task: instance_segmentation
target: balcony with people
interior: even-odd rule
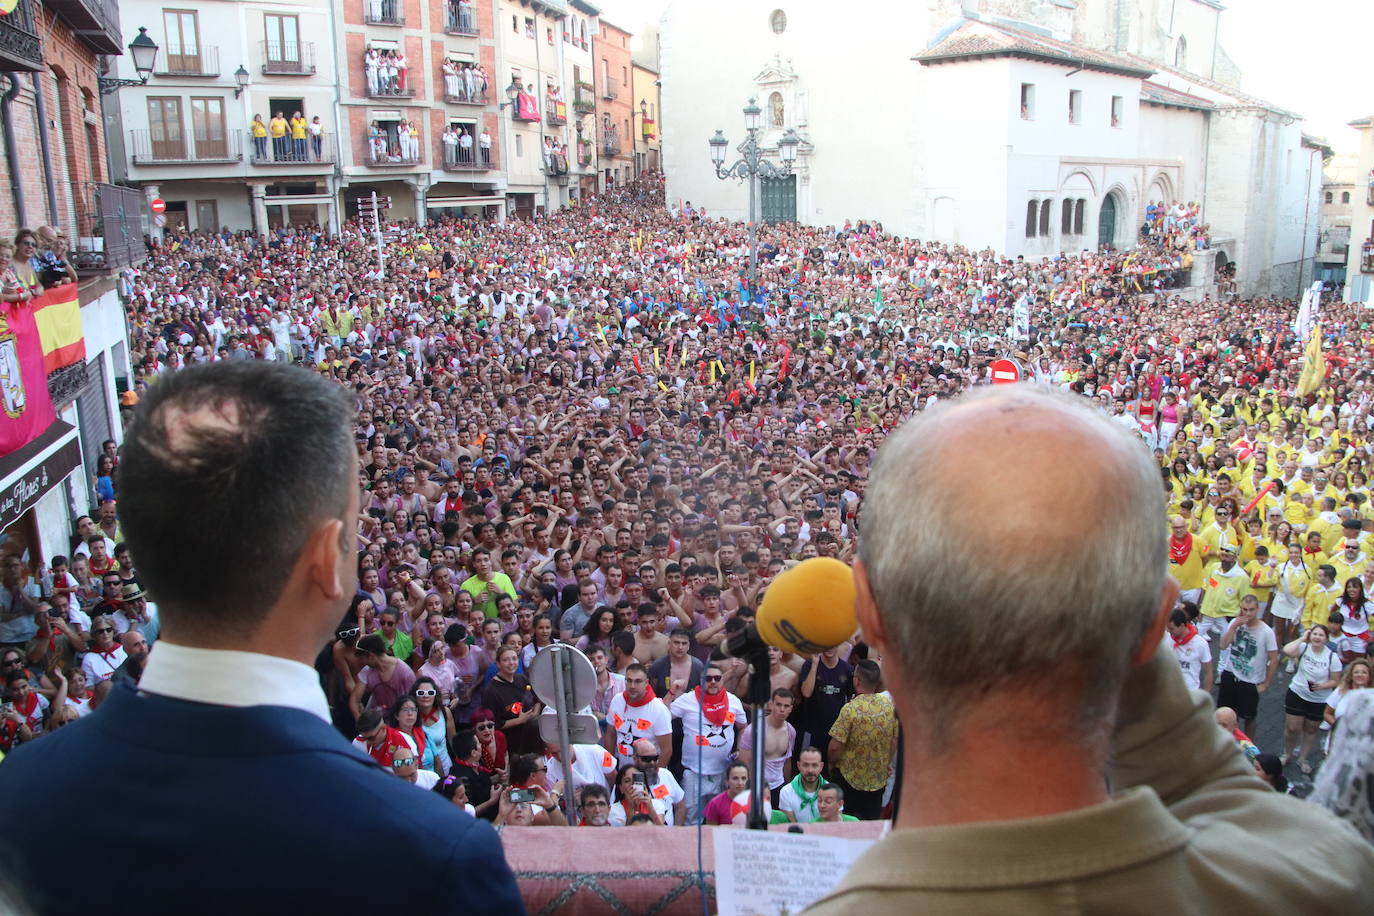
[[[550,84],[546,89],[544,104],[544,114],[546,123],[553,125],[565,125],[568,120],[567,104],[564,99],[561,87]]]
[[[361,138],[363,163],[370,167],[415,167],[423,162],[420,125],[415,122],[400,119],[392,121],[374,120],[369,127],[366,137]]]
[[[477,25],[475,4],[469,0],[448,0],[445,13],[445,25],[444,30],[446,34],[455,35],[477,36],[481,33]]]
[[[1360,271],[1363,273],[1369,274],[1374,273],[1374,239],[1370,239],[1365,241],[1361,247]]]
[[[620,155],[622,149],[619,128],[613,125],[607,124],[603,124],[602,131],[602,143],[601,147],[603,154],[610,156],[616,156]]]
[[[72,264],[83,274],[115,271],[142,263],[147,257],[147,248],[143,240],[142,218],[147,206],[147,199],[139,190],[104,183],[81,182],[74,185],[78,199],[77,216],[77,244],[72,253]]]
[[[366,83],[366,94],[373,98],[413,98],[416,93],[410,79],[408,59],[402,50],[389,48],[380,48],[373,46],[363,54],[363,65]]]
[[[448,58],[441,63],[441,74],[444,91],[444,101],[449,104],[483,106],[490,102],[490,80],[485,70],[479,63]]]
[[[482,171],[499,168],[493,153],[491,133],[485,128],[478,134],[475,125],[463,124],[451,124],[441,136],[442,158],[442,168],[449,171]]]
[[[375,25],[405,26],[405,20],[403,0],[366,0],[364,7],[364,19],[366,24]]]
[[[321,117],[316,116],[308,121],[297,111],[289,121],[274,116],[269,122],[260,114],[255,115],[247,132],[250,164],[257,166],[287,166],[328,165],[334,162],[333,146],[326,134]]]

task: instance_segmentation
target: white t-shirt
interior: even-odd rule
[[[1269,653],[1277,650],[1277,643],[1273,630],[1267,624],[1259,623],[1254,627],[1238,626],[1229,647],[1228,658],[1229,669],[1238,680],[1257,685],[1264,681],[1267,671]]]
[[[1324,647],[1320,654],[1314,651],[1313,646],[1307,645],[1297,662],[1297,669],[1289,685],[1294,694],[1304,701],[1324,703],[1335,688],[1313,691],[1308,688],[1308,682],[1321,683],[1334,679],[1342,670],[1343,666],[1337,652],[1330,646]]]
[[[779,809],[792,815],[797,823],[812,823],[820,820],[817,804],[804,805],[790,782],[781,789],[779,797]],[[822,779],[821,785],[828,784]]]
[[[93,686],[102,681],[109,679],[112,675],[126,660],[127,656],[122,646],[116,644],[110,652],[103,654],[97,651],[89,651],[83,656],[81,666],[86,678],[87,685]]]
[[[665,826],[674,826],[674,805],[682,801],[685,794],[676,780],[666,768],[660,766],[657,772],[657,781],[649,790],[652,804],[663,820]],[[626,826],[627,818],[624,805],[617,802],[611,805],[610,822],[612,826]]]
[[[417,769],[415,782],[413,784],[417,787],[426,790],[432,790],[439,780],[438,774],[430,770],[424,769]]]
[[[1166,632],[1163,638],[1163,647],[1173,651],[1182,671],[1185,682],[1191,689],[1201,689],[1201,675],[1204,666],[1212,661],[1212,657],[1208,640],[1196,634],[1183,645],[1175,645],[1172,637]]]
[[[607,718],[608,722],[615,731],[615,753],[621,765],[634,763],[632,748],[634,741],[643,738],[656,742],[657,737],[672,734],[671,716],[667,706],[657,697],[642,705],[627,707],[625,694],[618,694],[609,702]]]
[[[579,793],[582,786],[593,784],[609,789],[608,777],[617,771],[617,762],[615,756],[598,745],[574,744],[575,757],[573,769]],[[547,769],[546,776],[549,785],[553,785],[560,781],[565,781],[565,791],[571,791],[571,787],[566,785],[566,776],[561,760],[545,755],[544,760]]]
[[[683,721],[682,763],[684,767],[702,775],[713,776],[724,773],[735,744],[737,726],[748,723],[748,717],[738,697],[727,692],[728,706],[724,725],[713,725],[701,712],[695,691],[688,691],[673,701],[670,708],[671,715]]]

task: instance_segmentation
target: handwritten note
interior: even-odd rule
[[[718,911],[721,916],[793,916],[837,886],[852,864],[873,841],[748,830],[713,830]]]

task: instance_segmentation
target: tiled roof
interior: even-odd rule
[[[1001,24],[968,20],[932,47],[916,55],[914,59],[926,65],[993,56],[1018,57],[1085,69],[1097,70],[1145,78],[1154,72],[1150,64]]]
[[[1140,57],[1133,57],[1139,64],[1153,66],[1159,73],[1178,77],[1195,85],[1228,97],[1235,100],[1235,104],[1229,106],[1224,104],[1213,103],[1213,107],[1219,108],[1236,107],[1257,107],[1298,120],[1302,120],[1302,115],[1281,108],[1261,98],[1247,94],[1233,87],[1169,65],[1157,62],[1152,62]]]
[[[1204,98],[1164,86],[1147,80],[1141,83],[1141,97],[1143,101],[1166,106],[1187,108],[1201,110],[1210,110],[1216,107],[1212,102]]]

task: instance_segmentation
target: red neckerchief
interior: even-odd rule
[[[725,725],[729,711],[729,694],[723,689],[716,694],[705,694],[702,687],[698,686],[695,690],[697,700],[703,711],[705,718],[714,725],[720,727]]]
[[[646,685],[644,698],[637,702],[629,700],[628,694],[621,694],[624,698],[627,707],[642,707],[657,697],[651,685]]]
[[[38,704],[38,700],[37,696],[34,692],[30,691],[27,705],[23,706],[19,704],[15,704],[17,710],[21,712],[24,716],[26,721],[31,717],[31,715]]]
[[[1192,534],[1186,532],[1182,541],[1175,539],[1172,535],[1170,536],[1169,559],[1172,564],[1180,565],[1188,559],[1192,549]]]
[[[1174,638],[1171,633],[1172,646],[1176,650],[1184,646],[1192,640],[1198,633],[1196,626],[1192,624],[1188,624],[1184,638],[1180,639]]]
[[[107,664],[114,666],[114,660],[110,657],[123,648],[120,644],[116,643],[107,650],[102,650],[92,647],[90,651],[105,658]]]

